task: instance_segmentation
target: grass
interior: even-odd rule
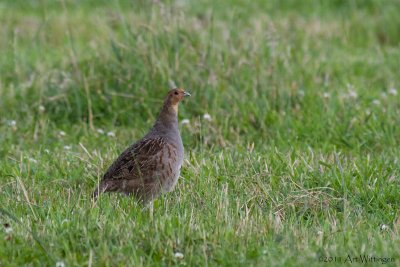
[[[187,265],[192,266],[319,266],[326,260],[332,265],[352,265],[349,260],[364,255],[381,259],[370,264],[377,265],[386,259],[389,266],[400,266],[400,217],[399,120],[400,18],[398,1],[250,1],[107,1],[29,1],[17,0],[0,2],[0,48],[2,52],[0,63],[0,266],[121,266]],[[181,176],[175,191],[155,201],[153,207],[143,208],[132,199],[117,194],[103,195],[95,205],[90,200],[90,194],[104,171],[121,150],[139,138],[151,127],[166,90],[175,84],[191,90],[192,98],[180,107],[180,120],[189,119],[191,123],[180,125],[186,153]],[[210,114],[211,121],[204,119],[204,114]]]

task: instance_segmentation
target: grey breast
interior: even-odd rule
[[[168,148],[164,152],[166,157],[168,161],[166,165],[169,170],[167,179],[164,179],[164,181],[162,185],[162,188],[163,192],[168,192],[172,191],[176,184],[180,175],[180,171],[183,161],[184,152],[183,145],[179,134],[179,140],[174,140],[174,142],[169,142]]]

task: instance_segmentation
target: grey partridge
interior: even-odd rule
[[[177,116],[179,104],[185,96],[190,96],[190,94],[182,89],[174,89],[169,91],[166,97],[162,108],[154,125],[148,133],[140,140],[133,144],[123,151],[121,155],[117,158],[104,174],[100,183],[92,195],[95,199],[100,194],[104,192],[121,192],[127,194],[132,194],[139,200],[145,203],[152,201],[163,193],[172,191],[179,177],[184,154],[184,149],[178,126],[178,120]]]

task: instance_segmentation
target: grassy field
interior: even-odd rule
[[[201,0],[152,1],[2,0],[0,7],[0,266],[339,266],[362,266],[360,255],[368,257],[370,265],[400,266],[400,11],[400,1],[365,0],[299,1],[292,0],[224,1]],[[179,115],[181,131],[185,147],[185,162],[175,191],[155,201],[152,207],[143,208],[132,199],[116,194],[102,196],[95,205],[90,199],[90,194],[108,166],[124,148],[142,136],[152,126],[167,90],[175,85],[188,89],[193,96],[181,106]]]

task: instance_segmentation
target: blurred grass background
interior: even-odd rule
[[[382,257],[394,257],[399,267],[399,163],[400,111],[398,91],[400,72],[400,1],[338,1],[207,1],[83,1],[18,0],[0,2],[0,179],[0,201],[3,211],[2,223],[13,223],[13,234],[2,233],[0,263],[5,266],[30,263],[52,265],[59,260],[68,265],[173,265],[177,264],[198,265],[318,265],[320,256],[343,256],[367,253]],[[99,206],[92,207],[88,196],[103,172],[123,148],[140,137],[151,127],[166,92],[173,85],[188,89],[193,96],[180,107],[180,120],[188,119],[189,123],[180,125],[187,159],[176,191],[156,202],[153,210],[143,210],[130,200],[120,196],[103,197]],[[29,229],[44,243],[44,252],[32,238]],[[173,256],[177,250],[185,255],[181,261]],[[386,225],[390,230],[380,231],[381,225]],[[209,113],[211,121],[203,117]]]

